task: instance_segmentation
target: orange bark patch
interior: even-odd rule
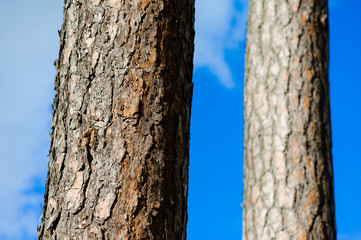
[[[311,92],[312,87],[311,84],[308,84],[306,91],[306,95],[309,96]]]
[[[278,193],[279,202],[281,206],[285,204],[286,202],[286,198],[284,188],[284,186],[279,188]]]
[[[316,123],[314,121],[311,126],[312,130],[312,138],[316,137],[315,136],[316,127]]]
[[[305,66],[304,71],[305,73],[308,81],[310,81],[313,77],[315,73],[313,69],[311,68],[309,71]]]
[[[280,151],[276,151],[275,154],[274,158],[276,167],[278,171],[278,175],[282,177],[284,176],[285,172],[285,159],[283,153]]]
[[[308,17],[308,13],[306,12],[304,12],[301,16],[301,23],[305,24],[307,21]]]
[[[299,144],[297,138],[293,138],[292,146],[293,156],[293,161],[294,165],[296,165],[300,162],[299,149]]]
[[[310,158],[309,157],[305,157],[306,164],[308,168],[311,168]]]
[[[298,70],[294,70],[294,74],[297,80],[301,79],[300,78],[300,74]]]
[[[84,132],[81,141],[81,148],[83,149],[87,149],[88,146],[93,147],[93,145],[95,138],[95,128],[93,127]]]
[[[306,240],[307,234],[305,230],[301,229],[298,230],[298,235],[297,239],[300,240]]]
[[[150,0],[141,0],[142,4],[141,3],[141,7],[144,11],[145,8],[148,4]]]
[[[299,39],[297,35],[294,35],[293,38],[293,42],[296,46],[298,43]]]
[[[284,70],[283,69],[281,78],[283,81],[287,81],[289,77],[289,76],[286,70]]]
[[[281,232],[279,235],[279,240],[289,240],[290,238],[289,234],[286,232]]]
[[[303,104],[304,112],[307,116],[309,112],[310,103],[310,101],[309,97],[305,96],[303,99]]]
[[[63,64],[67,64],[68,63],[71,52],[71,50],[72,49],[68,48],[64,50],[64,55],[62,56],[64,56],[63,60]]]
[[[312,37],[312,39],[315,43],[317,40],[317,36],[314,25],[312,24],[310,24],[309,27],[309,32]]]
[[[318,199],[317,200],[317,195],[315,190],[312,190],[308,193],[307,198],[308,202],[312,205],[315,205],[316,204]]]
[[[302,175],[302,170],[300,169],[298,169],[298,176],[301,178],[303,174]]]
[[[106,131],[106,141],[109,141],[109,137],[112,132],[112,128],[110,126]]]
[[[299,63],[299,59],[300,61],[299,57],[298,57],[294,59],[293,64],[295,66],[297,66]]]
[[[292,101],[296,107],[297,105],[298,107],[298,96],[294,95],[292,97]]]
[[[312,221],[313,217],[311,214],[310,214],[308,214],[307,217],[307,223],[309,227]]]
[[[304,125],[302,124],[304,123],[303,120],[301,122],[300,114],[298,114],[298,119],[297,117],[298,123],[297,128],[299,133],[302,132],[303,132]]]
[[[307,211],[308,207],[308,205],[306,204],[304,204],[304,208],[303,206],[305,213]]]
[[[318,229],[320,230],[318,230],[320,234],[320,236],[323,236],[324,234],[324,228],[321,222],[318,224]]]
[[[294,228],[296,228],[296,221],[294,216],[290,216],[292,217],[289,219],[291,222],[291,226]],[[294,193],[293,194],[294,196]]]
[[[151,51],[149,56],[148,57],[148,61],[151,63],[149,64],[154,64],[156,60],[156,55],[155,57],[156,49],[152,49],[152,51]]]
[[[277,123],[277,128],[280,135],[285,135],[287,133],[288,129],[288,125],[286,124],[288,116],[288,112],[286,104],[282,103],[278,114],[280,115],[280,120],[278,124]]]
[[[280,31],[276,30],[274,32],[274,38],[276,46],[280,46],[282,42],[281,41],[281,36]]]

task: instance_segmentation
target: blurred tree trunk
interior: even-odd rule
[[[49,166],[42,219],[38,232],[38,239],[186,239],[189,142],[189,126],[192,92],[193,45],[194,0],[137,0],[131,1],[109,0],[65,0],[64,20],[60,36],[60,46],[59,59],[56,63],[57,73],[55,81],[55,93]]]
[[[333,188],[333,174],[331,148],[328,70],[328,9],[326,0],[293,1],[257,0],[250,0],[248,25],[245,82],[245,122],[243,230],[243,239],[251,240],[258,239],[323,239],[331,240],[336,239]]]

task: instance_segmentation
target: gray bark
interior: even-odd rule
[[[53,106],[53,115],[49,166],[41,225],[38,229],[38,239],[186,239],[189,144],[189,126],[192,92],[193,44],[194,0],[135,0],[131,1],[115,0],[65,0],[63,25],[61,30],[59,58],[56,64],[57,72],[55,83],[56,93]]]
[[[244,169],[243,239],[275,239],[279,240],[300,239],[336,239],[336,232],[334,212],[333,179],[329,98],[328,67],[328,9],[326,0],[310,0],[306,1],[296,0],[287,1],[263,0],[250,0],[248,25],[244,99],[245,112]]]

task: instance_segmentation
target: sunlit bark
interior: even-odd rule
[[[243,239],[251,240],[258,239],[320,239],[331,240],[336,238],[334,211],[333,180],[329,99],[328,66],[328,9],[326,0],[317,0],[301,1],[249,0],[249,10],[244,97],[245,101],[244,184]]]
[[[64,21],[60,36],[60,48],[55,85],[56,94],[54,100],[49,169],[47,178],[45,198],[42,220],[38,233],[41,239],[185,239],[187,214],[189,126],[192,92],[192,78],[194,4],[194,0],[136,0],[132,1],[110,0],[65,0]]]

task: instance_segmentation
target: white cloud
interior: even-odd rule
[[[30,81],[37,87],[31,87],[22,82],[9,78],[9,84],[0,84],[4,87],[0,97],[0,110],[7,113],[0,121],[0,157],[1,161],[0,176],[0,194],[0,232],[12,237],[8,239],[21,239],[16,235],[26,232],[26,236],[35,236],[36,232],[36,221],[39,217],[40,203],[42,203],[43,194],[32,190],[39,187],[38,184],[44,187],[44,182],[37,183],[33,180],[39,176],[45,177],[47,159],[46,155],[48,146],[47,141],[47,133],[49,124],[46,119],[50,119],[50,114],[48,111],[48,103],[51,98],[51,89],[45,82],[43,77],[36,81]],[[6,90],[8,94],[4,93]]]
[[[230,88],[234,87],[235,83],[233,79],[231,70],[225,58],[225,50],[237,47],[240,42],[245,40],[246,22],[247,18],[248,6],[246,0],[225,0],[221,1],[217,0],[196,0],[196,20],[195,59],[194,58],[195,68],[206,67],[211,73],[215,75],[218,79],[225,87]],[[237,4],[243,6],[240,10],[236,8]]]
[[[57,57],[58,45],[58,38],[56,30],[61,26],[62,10],[62,1],[37,0],[33,2],[25,0],[16,1],[5,1],[0,10],[0,27],[3,32],[0,43],[0,130],[0,239],[16,240],[21,239],[35,239],[37,232],[36,227],[39,221],[43,199],[43,192],[48,160],[47,156],[49,145],[49,135],[51,115],[50,108],[53,92],[53,82],[55,71],[52,62]]]

